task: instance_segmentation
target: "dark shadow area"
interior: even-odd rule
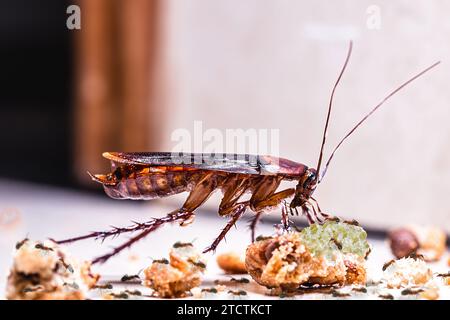
[[[0,167],[0,177],[47,183],[58,185],[73,186],[75,182],[71,178],[71,160],[72,131],[70,119],[71,114],[72,80],[72,60],[73,56],[71,38],[76,31],[69,31],[66,27],[66,8],[70,4],[66,1],[43,0],[39,1],[0,1],[0,82],[1,86],[0,95],[0,144],[1,148]]]

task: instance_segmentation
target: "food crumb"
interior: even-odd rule
[[[419,296],[424,299],[431,300],[437,300],[439,297],[439,292],[438,288],[434,287],[430,288],[428,288],[423,291],[419,293]]]
[[[183,243],[177,242],[171,249],[169,255],[169,259],[154,260],[150,266],[144,270],[145,279],[143,282],[144,285],[153,289],[158,296],[166,298],[185,297],[190,291],[193,295],[196,291],[192,292],[193,289],[201,284],[201,276],[204,272],[206,268],[206,263],[191,243]]]
[[[396,260],[392,263],[389,264],[383,273],[383,279],[386,284],[388,288],[398,288],[411,286],[418,285],[423,285],[427,283],[432,277],[432,271],[428,267],[424,261],[420,259],[406,258],[401,258],[403,259]]]
[[[366,233],[361,227],[343,223],[330,221],[318,226],[314,225],[304,229],[300,232],[291,232],[275,237],[260,240],[252,244],[247,248],[246,259],[246,264],[248,272],[257,283],[271,289],[275,292],[287,292],[296,290],[303,284],[327,286],[336,285],[365,284],[366,280],[365,258],[370,248],[366,240]],[[337,246],[333,240],[338,241],[341,245]]]
[[[95,286],[100,276],[91,272],[90,263],[85,261],[81,262],[71,257],[56,244],[52,241],[33,241],[29,239],[25,239],[16,243],[13,259],[13,265],[10,270],[7,282],[6,295],[6,299],[23,300],[77,300],[86,299],[88,291]]]
[[[218,265],[225,273],[232,274],[246,274],[247,272],[244,259],[238,254],[234,252],[227,252],[229,253],[224,253],[217,256],[216,260]]]

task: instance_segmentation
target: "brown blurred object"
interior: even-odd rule
[[[126,1],[100,0],[94,1],[80,0],[76,2],[81,7],[81,30],[77,31],[75,38],[76,74],[75,138],[75,174],[79,181],[85,182],[89,180],[85,170],[100,172],[106,169],[108,164],[101,156],[102,152],[113,150],[138,151],[158,149],[158,134],[161,124],[162,110],[157,101],[156,77],[157,69],[160,0],[130,0]]]
[[[404,228],[399,228],[401,229],[397,229],[390,231],[388,237],[389,241],[391,250],[395,257],[399,259],[410,255],[416,252],[419,247],[419,242],[417,238],[413,232],[408,229]]]
[[[392,230],[389,234],[389,240],[392,252],[397,258],[402,258],[414,253],[422,255],[425,260],[430,262],[439,260],[446,251],[446,235],[444,231],[436,227],[406,226],[408,227]]]
[[[229,253],[224,253],[217,256],[216,260],[218,265],[225,273],[232,274],[246,274],[247,272],[244,259],[238,254],[234,252],[227,252]]]

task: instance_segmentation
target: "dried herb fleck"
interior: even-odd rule
[[[188,247],[188,246],[192,247],[194,245],[191,243],[186,242],[188,243],[179,242],[179,241],[173,244],[173,248],[175,248]]]
[[[60,259],[61,264],[71,273],[74,273],[74,271],[73,267],[69,264],[66,263],[62,257]]]
[[[257,241],[262,241],[267,240],[273,238],[269,236],[265,236],[261,235],[259,236],[254,240]]]
[[[356,226],[360,226],[359,222],[354,219],[350,220],[344,220],[343,222],[347,224]]]
[[[364,287],[358,287],[351,289],[356,292],[367,293],[367,289]]]
[[[330,292],[333,297],[348,297],[351,295],[348,293],[344,293],[334,289],[332,290],[330,291],[332,292]]]
[[[26,238],[16,243],[16,247],[15,245],[16,250],[18,250],[30,239]]]
[[[231,277],[230,281],[232,282],[241,283],[248,283],[251,281],[248,279],[243,277],[243,278],[238,279]]]
[[[126,290],[123,292],[129,295],[140,296],[142,296],[142,295],[141,291],[137,290]]]
[[[403,295],[415,295],[420,293],[424,291],[423,289],[415,289],[411,288],[407,288],[401,291],[402,296]]]
[[[435,276],[440,277],[445,277],[443,278],[447,277],[450,277],[450,271],[446,273],[439,273]]]
[[[121,293],[110,293],[110,296],[114,298],[121,299],[127,299],[129,298],[128,294],[124,292],[119,292]]]
[[[391,300],[395,299],[394,298],[392,294],[379,294],[378,297],[382,299]]]
[[[405,257],[406,258],[410,258],[416,260],[424,260],[424,256],[420,254],[419,254],[415,251]]]
[[[394,260],[391,260],[387,262],[383,265],[382,270],[385,271],[391,264],[395,263],[396,260],[392,259]]]
[[[372,250],[370,246],[369,246],[365,256],[364,259],[366,259],[366,261],[369,256]]]
[[[339,241],[334,238],[331,238],[330,241],[334,243],[339,250],[342,250],[342,245]]]
[[[230,294],[238,296],[247,295],[247,292],[243,290],[233,291],[234,290],[230,290],[229,289],[228,294]]]
[[[53,248],[48,247],[40,243],[37,243],[35,246],[36,249],[38,249],[46,251],[53,251]]]
[[[218,293],[218,290],[215,288],[204,288],[200,291],[203,292],[214,293]]]
[[[137,275],[130,275],[124,274],[126,275],[122,276],[121,281],[122,282],[130,281],[136,279],[136,280],[140,280],[140,279],[139,275],[135,274]]]
[[[204,269],[206,268],[206,264],[200,261],[195,261],[191,259],[190,259],[187,261],[194,265],[200,268]]]
[[[80,289],[79,285],[76,283],[75,282],[71,283],[65,283],[67,282],[63,283],[63,286],[67,286],[73,289],[78,290]]]
[[[42,292],[44,289],[44,287],[40,285],[35,285],[37,286],[26,287],[21,291],[24,293],[39,292],[37,291]]]
[[[168,264],[169,264],[169,261],[167,259],[163,258],[161,259],[159,259],[153,260],[153,263]]]

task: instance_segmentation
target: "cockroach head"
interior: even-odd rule
[[[318,178],[316,169],[312,168],[308,168],[305,172],[301,177],[296,187],[295,195],[290,205],[293,209],[295,207],[302,206],[306,202],[307,202],[316,189]]]

